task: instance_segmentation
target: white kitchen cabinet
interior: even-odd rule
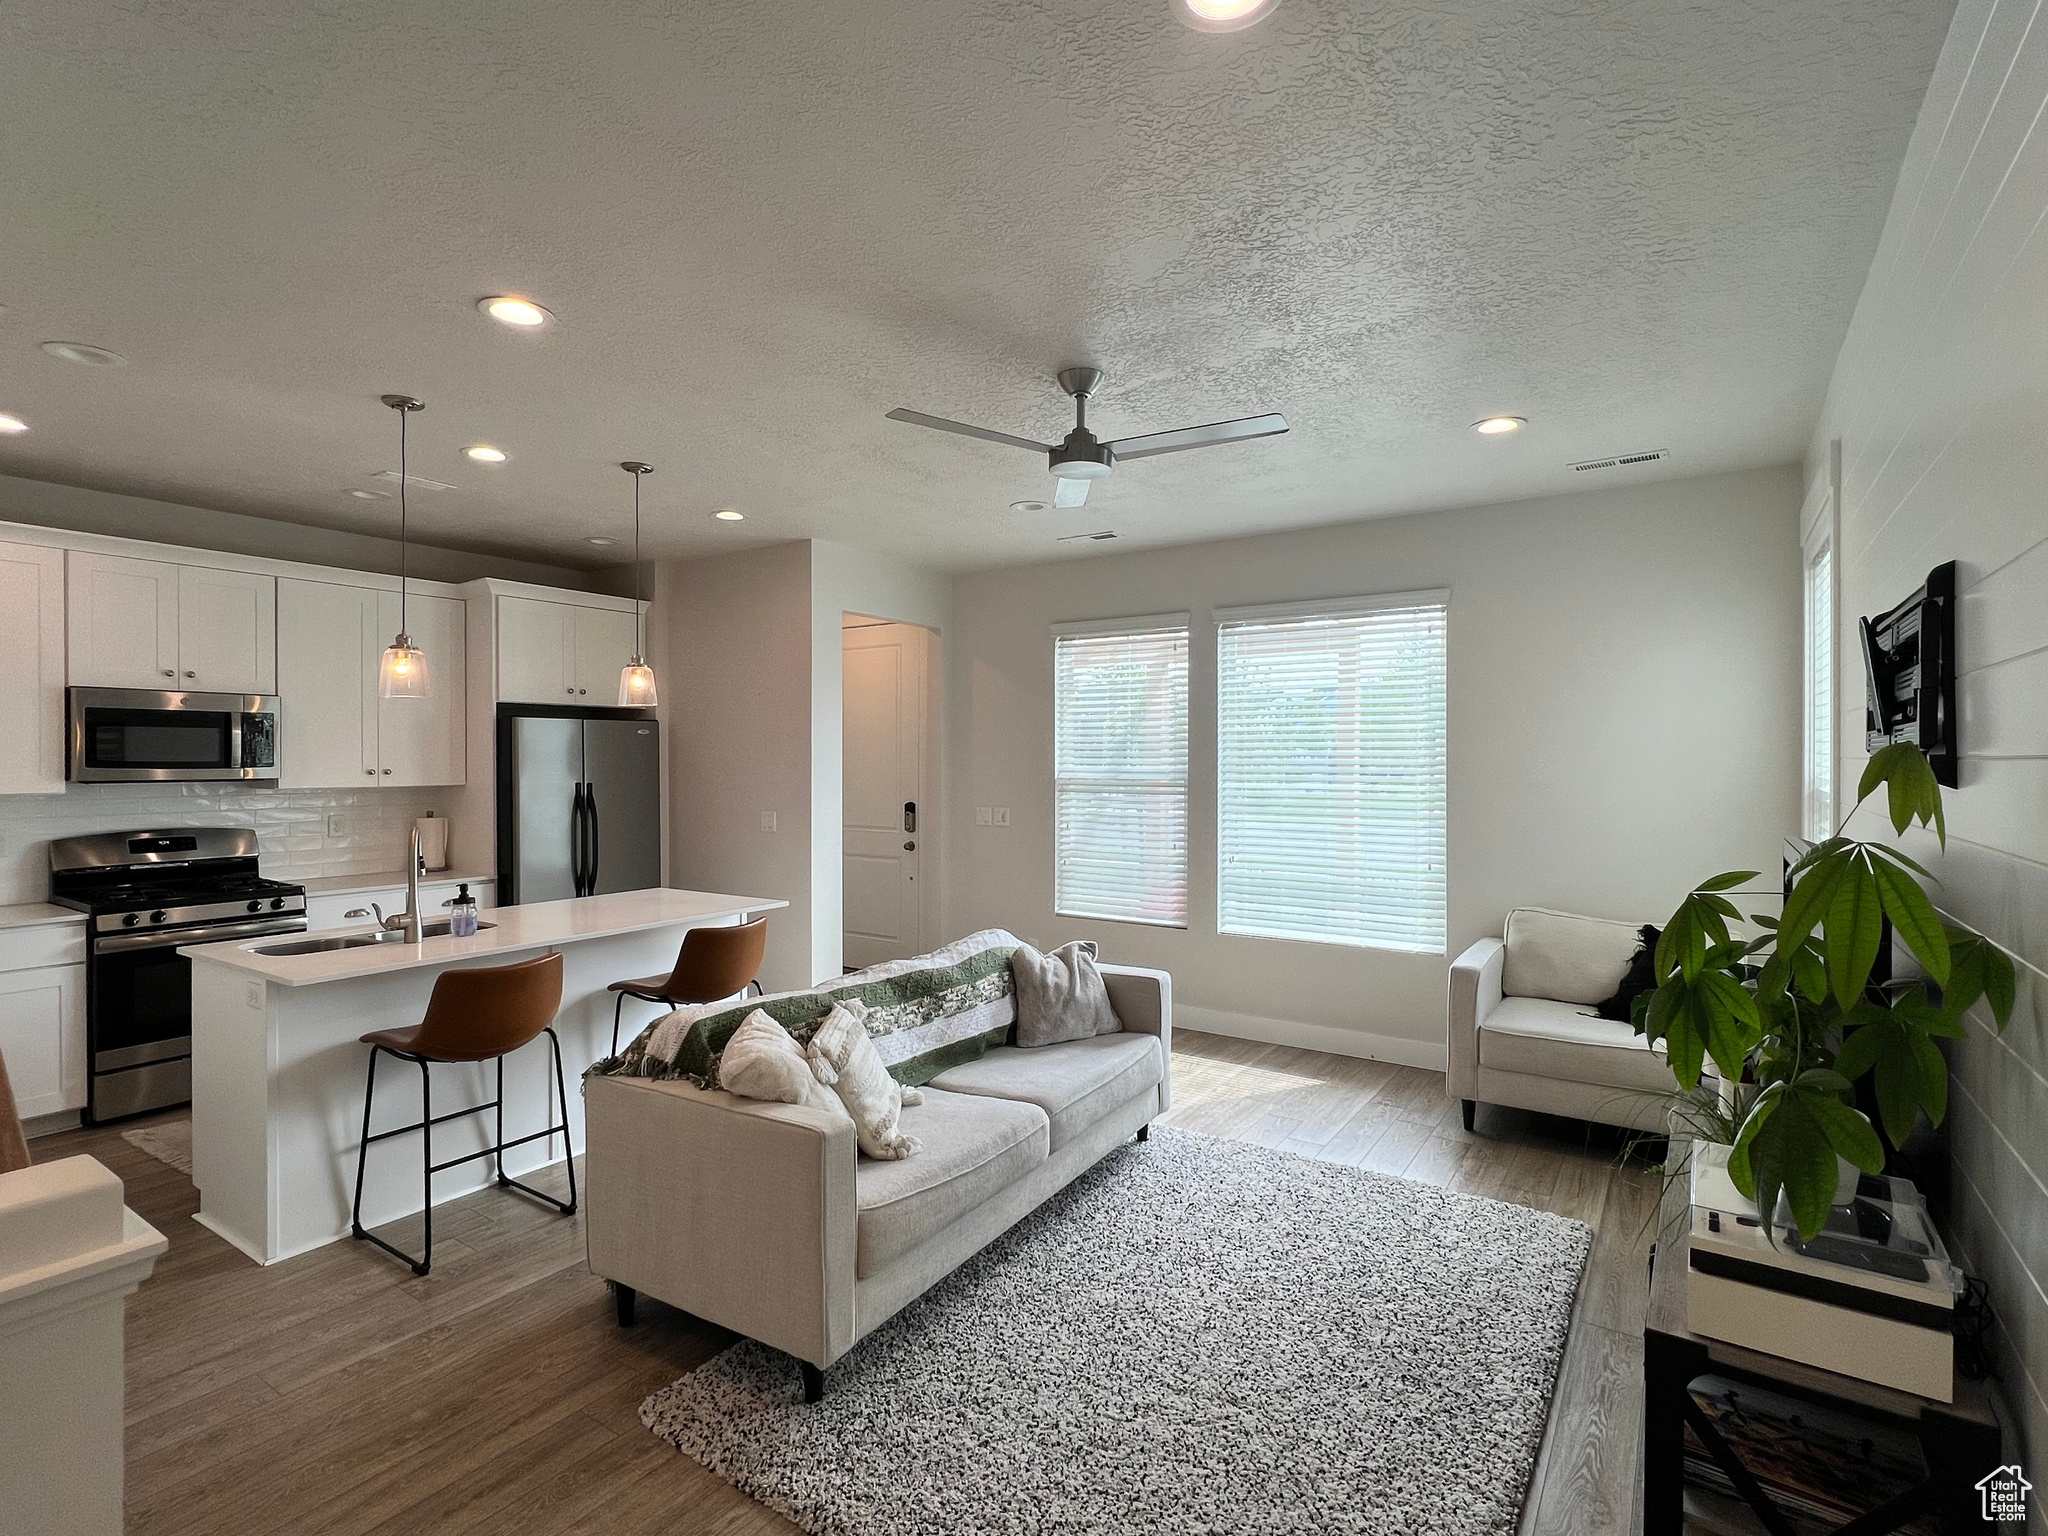
[[[0,735],[0,794],[61,794],[65,786],[64,648],[64,552],[43,546],[0,544],[0,719],[7,723]]]
[[[287,578],[278,583],[279,690],[282,701],[281,785],[286,788],[335,788],[445,786],[466,782],[466,607],[462,600],[412,594],[406,602],[406,623],[428,662],[429,694],[425,699],[382,699],[378,688],[382,652],[399,630],[399,594],[385,590]]]
[[[275,607],[277,578],[268,574],[182,565],[178,569],[179,687],[207,693],[276,694]]]
[[[72,685],[161,690],[175,688],[178,671],[178,565],[72,550],[67,557],[68,680]]]
[[[71,550],[67,558],[68,681],[77,686],[239,693],[276,692],[275,576]]]
[[[42,925],[0,932],[0,1056],[4,1056],[20,1116],[25,1119],[82,1108],[86,1101],[83,924]],[[26,960],[69,962],[21,965]]]
[[[497,597],[498,695],[500,701],[611,706],[616,704],[618,676],[634,652],[635,618],[631,611],[503,595]]]

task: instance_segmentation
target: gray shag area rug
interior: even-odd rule
[[[1164,1532],[1495,1536],[1515,1530],[1541,1436],[1591,1233],[1568,1218],[1161,1126],[1148,1142],[1116,1151],[830,1368],[824,1402],[805,1406],[794,1360],[746,1340],[644,1401],[640,1417],[654,1433],[817,1536],[1056,1536]]]

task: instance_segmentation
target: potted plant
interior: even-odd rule
[[[1729,1164],[1730,1177],[1768,1220],[1783,1193],[1801,1237],[1812,1238],[1824,1227],[1837,1187],[1838,1156],[1873,1174],[1883,1169],[1885,1150],[1869,1121],[1848,1102],[1859,1079],[1869,1077],[1881,1125],[1896,1147],[1922,1114],[1938,1125],[1947,1111],[1948,1070],[1936,1039],[1964,1035],[1963,1013],[1982,998],[2002,1031],[2011,1015],[2015,983],[2011,959],[1982,936],[1944,922],[1916,878],[1929,872],[1894,847],[1843,837],[1839,831],[1798,860],[1780,915],[1750,914],[1761,935],[1745,941],[1730,934],[1742,915],[1726,894],[1758,876],[1756,871],[1727,872],[1701,884],[1684,899],[1657,941],[1653,973],[1657,986],[1634,1001],[1635,1027],[1651,1041],[1662,1040],[1678,1087],[1697,1104],[1705,1059],[1741,1089]],[[1896,833],[1918,820],[1946,844],[1940,788],[1921,749],[1901,742],[1873,754],[1859,784],[1858,807],[1882,785]],[[1878,987],[1869,984],[1887,918],[1926,976]]]

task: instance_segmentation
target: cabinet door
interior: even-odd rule
[[[556,704],[576,702],[571,655],[571,618],[576,610],[562,604],[503,595],[497,599],[497,661],[498,697],[501,701]]]
[[[74,551],[67,556],[68,681],[73,685],[162,690],[178,687],[178,567],[171,564]]]
[[[579,607],[573,609],[573,680],[577,705],[617,705],[619,676],[635,652],[635,619],[631,612]]]
[[[377,699],[380,784],[388,786],[459,785],[466,781],[466,605],[462,600],[413,594],[406,601],[405,624],[427,661],[428,695],[422,699]],[[389,635],[398,632],[400,609],[399,594],[385,591],[380,598],[381,629]]]
[[[52,547],[0,544],[0,718],[8,726],[0,735],[0,794],[61,794],[65,786],[63,552]]]
[[[179,680],[182,687],[202,692],[264,694],[277,693],[275,602],[277,581],[272,575],[182,565],[178,582]]]
[[[4,1055],[19,1114],[24,1119],[80,1108],[86,1103],[86,1091],[83,965],[67,965],[0,973],[0,1055]]]
[[[360,788],[379,780],[376,664],[388,634],[381,633],[380,592],[370,589],[285,578],[277,583],[278,627],[278,689],[281,700],[281,788]]]

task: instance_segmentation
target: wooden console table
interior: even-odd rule
[[[1837,1529],[1835,1536],[1880,1536],[1923,1514],[1938,1513],[1950,1533],[1984,1531],[1975,1483],[2001,1463],[2001,1432],[1985,1383],[1956,1379],[1954,1403],[1946,1403],[1692,1334],[1687,1325],[1687,1275],[1690,1229],[1688,1180],[1681,1176],[1670,1181],[1660,1211],[1644,1334],[1643,1536],[1683,1536],[1685,1431],[1688,1424],[1773,1536],[1792,1536],[1792,1526],[1729,1447],[1690,1393],[1691,1382],[1709,1373],[1898,1424],[1918,1436],[1928,1468],[1926,1479]]]

